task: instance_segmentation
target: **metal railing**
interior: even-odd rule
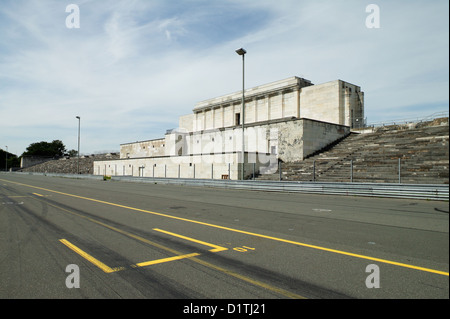
[[[358,158],[352,159],[344,158],[344,159],[329,157],[331,158],[321,158],[307,162],[297,163],[280,163],[278,170],[277,175],[279,181],[328,182],[353,182],[386,183],[429,184],[448,184],[449,180],[448,169],[449,161],[442,159],[432,159],[431,156],[429,161],[418,162],[411,159],[394,158],[390,159]],[[263,175],[259,178],[265,179]]]
[[[193,179],[163,178],[135,177],[112,176],[111,180],[116,181],[179,185],[199,187],[208,187],[234,189],[239,189],[276,192],[306,193],[317,194],[356,196],[398,198],[420,199],[433,200],[449,200],[449,185],[431,185],[399,184],[367,183],[337,183],[315,182],[274,181],[263,181],[247,180],[243,181],[229,180]]]
[[[197,187],[206,187],[253,190],[259,191],[301,193],[335,195],[376,197],[393,198],[400,198],[449,201],[449,185],[421,184],[398,184],[376,183],[341,183],[319,182],[272,181],[244,180],[245,181],[231,180],[195,179],[169,178],[135,177],[127,176],[111,176],[110,180],[122,182],[133,182],[159,184],[181,185]],[[104,176],[86,175],[63,174],[25,173],[6,173],[8,174],[39,175],[43,176],[82,179],[102,180]]]
[[[447,111],[443,111],[441,112],[437,112],[427,116],[423,117],[418,117],[406,118],[390,120],[374,122],[371,122],[367,123],[367,118],[365,118],[365,127],[378,127],[382,126],[399,125],[411,123],[415,123],[426,122],[431,121],[435,119],[449,117],[449,112]]]

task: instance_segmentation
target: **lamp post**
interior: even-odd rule
[[[77,174],[79,174],[80,173],[79,168],[80,152],[80,119],[81,121],[80,116],[76,116],[76,119],[77,117],[79,123],[78,124],[78,147],[77,158],[78,156],[77,163]]]
[[[241,56],[242,56],[242,113],[242,164],[242,168],[241,179],[244,180],[245,158],[245,139],[244,135],[245,123],[245,55],[247,52],[245,49],[241,48],[236,50],[236,53]]]

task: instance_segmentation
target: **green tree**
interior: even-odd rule
[[[13,167],[19,167],[20,165],[20,161],[18,157],[14,154],[7,152],[1,149],[0,150],[0,171],[2,170],[4,171],[6,167],[8,170]],[[6,159],[8,162],[7,167],[6,164]]]
[[[78,155],[78,151],[73,149],[69,151],[68,152],[69,157],[76,157]]]
[[[55,140],[50,143],[44,141],[30,144],[22,155],[23,156],[37,156],[54,157],[63,156],[66,150],[65,146],[61,140]]]

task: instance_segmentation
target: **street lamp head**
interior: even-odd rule
[[[236,52],[237,54],[242,56],[246,54],[247,52],[245,49],[241,48],[237,49]]]
[[[80,117],[78,116],[75,117],[78,119],[80,119]]]

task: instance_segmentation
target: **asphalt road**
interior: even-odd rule
[[[241,299],[245,300],[307,298],[341,299],[346,298],[449,298],[449,219],[448,202],[261,192],[150,184],[84,180],[13,174],[0,174],[0,298],[86,298]]]

